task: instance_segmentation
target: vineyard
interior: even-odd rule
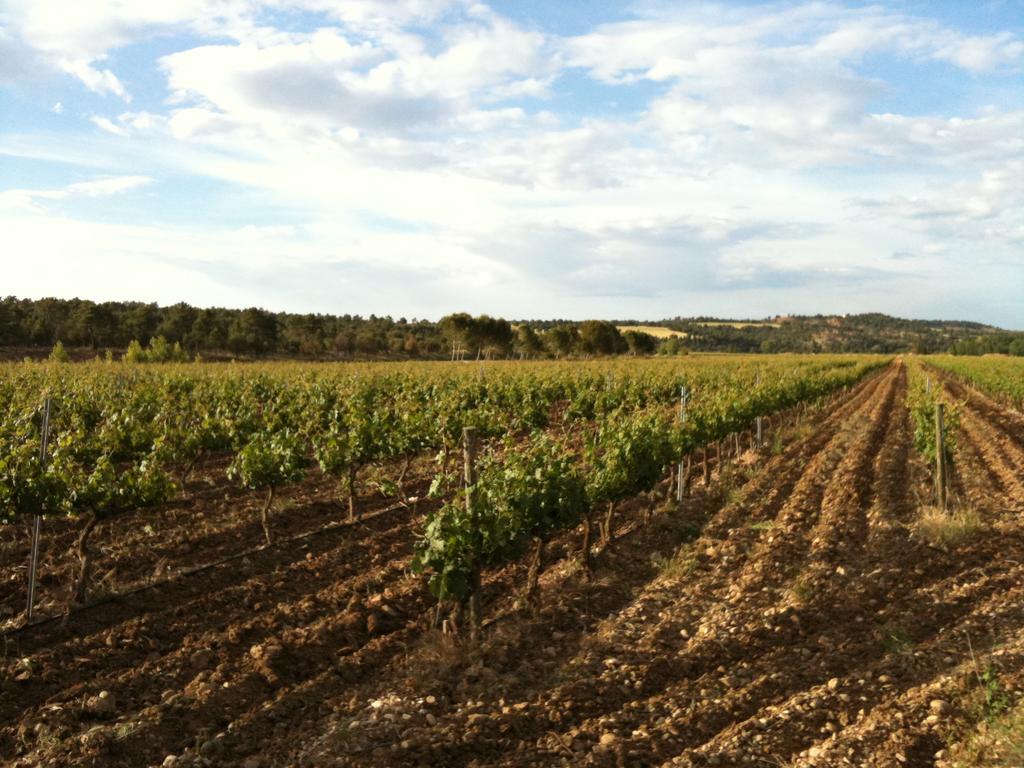
[[[0,704],[0,763],[24,766],[547,765],[963,765],[986,748],[984,728],[1014,713],[1023,678],[1024,434],[1020,364],[1004,358],[695,355],[666,360],[357,364],[13,364],[0,368],[0,627],[4,635]],[[29,569],[32,532],[41,523],[36,578]]]

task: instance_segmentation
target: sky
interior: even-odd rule
[[[49,296],[429,318],[460,310],[516,318],[657,318],[705,315],[739,318],[880,311],[904,317],[973,320],[1024,329],[1024,1],[896,0],[881,3],[515,0],[0,0],[0,295]]]

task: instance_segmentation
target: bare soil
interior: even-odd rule
[[[261,550],[257,495],[231,490],[214,461],[198,474],[189,498],[150,515],[113,520],[97,539],[105,588],[114,594],[168,572],[178,578],[8,636],[0,673],[0,762],[16,766],[609,766],[932,766],[986,714],[977,710],[979,671],[1007,698],[1018,698],[1024,666],[1023,430],[1001,407],[948,380],[943,385],[966,404],[952,480],[955,502],[976,508],[986,527],[954,550],[936,549],[914,533],[921,506],[932,503],[929,472],[913,451],[904,368],[898,362],[819,409],[775,419],[775,449],[729,458],[678,507],[664,485],[617,509],[613,542],[595,545],[596,576],[586,581],[579,564],[579,528],[547,544],[537,609],[520,600],[530,556],[485,575],[484,600],[488,620],[478,648],[431,627],[436,604],[408,564],[427,504],[400,506],[365,494],[363,522],[320,529],[345,517],[328,482],[314,474],[284,495],[289,505],[274,518],[280,544]],[[58,605],[75,529],[50,531],[48,596]],[[15,605],[24,533],[3,539],[1,605]],[[195,574],[183,569],[249,549],[251,553]],[[429,474],[425,463],[414,472],[414,492],[423,493]]]

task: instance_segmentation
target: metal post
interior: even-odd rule
[[[37,572],[42,518],[41,514],[35,514],[33,521],[29,570],[28,579],[28,590],[26,612],[26,623],[30,623],[33,617],[35,598],[36,576]],[[50,419],[52,403],[51,398],[47,397],[44,403],[41,430],[41,439],[39,460],[41,468],[45,470],[47,458]]]

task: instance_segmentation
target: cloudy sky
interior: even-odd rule
[[[0,294],[146,300],[282,310],[434,317],[456,309],[518,317],[658,318],[680,314],[755,317],[784,313],[884,311],[903,316],[974,319],[1024,329],[1024,2],[1020,0],[845,2],[601,2],[594,0],[112,0],[0,0]]]

